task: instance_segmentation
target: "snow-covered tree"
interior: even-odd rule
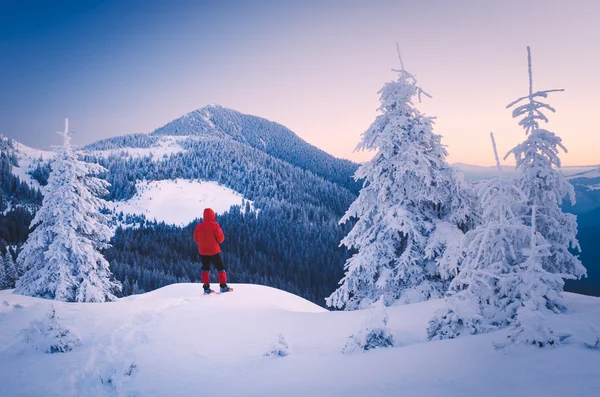
[[[394,347],[394,340],[387,325],[389,320],[383,297],[383,295],[378,301],[374,303],[365,322],[361,328],[356,334],[350,335],[342,351],[345,354],[352,354],[379,348],[389,348]]]
[[[272,348],[262,356],[267,357],[283,357],[287,356],[291,354],[291,349],[288,342],[287,342],[283,333],[284,332],[280,332],[277,337],[277,340]]]
[[[516,299],[513,309],[516,313],[511,319],[511,330],[508,337],[512,344],[523,343],[541,347],[558,344],[561,340],[561,335],[557,335],[549,326],[546,319],[547,314],[559,312],[565,308],[562,296],[564,282],[560,274],[552,273],[543,268],[543,260],[552,255],[551,250],[552,244],[548,243],[539,232],[536,232],[537,214],[537,205],[532,206],[530,233],[530,248],[523,251],[527,259],[518,267],[519,277],[510,290]]]
[[[44,196],[41,208],[37,212],[31,226],[37,226],[24,245],[17,259],[20,266],[27,270],[18,282],[14,293],[64,301],[89,302],[99,302],[115,300],[114,292],[120,290],[120,285],[111,279],[109,264],[99,251],[109,246],[108,242],[113,234],[108,225],[110,218],[101,211],[108,207],[108,203],[99,197],[107,193],[107,182],[92,176],[106,170],[99,165],[80,161],[71,144],[66,119],[65,131],[61,133],[64,143],[58,149],[47,184],[44,188]]]
[[[41,320],[36,320],[29,325],[29,327],[21,331],[25,343],[29,344],[35,350],[39,350],[49,354],[60,353],[65,353],[73,350],[81,341],[68,329],[64,327],[59,323],[54,306],[52,306],[46,316]]]
[[[1,255],[0,256],[0,290],[10,288],[9,286],[5,268],[4,261]]]
[[[7,203],[5,199],[4,200],[4,195],[1,189],[0,190],[0,212],[4,212],[5,211],[7,207]]]
[[[450,290],[453,295],[447,299],[447,307],[432,319],[428,331],[429,339],[452,338],[465,332],[476,333],[510,324],[509,342],[514,343],[527,343],[539,346],[554,345],[562,340],[548,326],[546,319],[547,313],[559,313],[565,309],[562,294],[564,283],[563,278],[575,278],[585,274],[585,270],[577,258],[568,251],[569,246],[578,248],[576,237],[577,228],[576,219],[573,215],[563,213],[559,206],[565,194],[573,195],[573,188],[560,172],[559,147],[564,149],[559,138],[551,132],[539,128],[539,120],[548,121],[539,109],[555,110],[536,99],[556,90],[532,92],[531,54],[528,47],[529,75],[529,95],[511,103],[509,108],[526,99],[526,104],[518,106],[513,113],[514,117],[525,116],[519,123],[525,128],[528,139],[508,153],[514,153],[520,174],[515,187],[499,178],[484,185],[481,197],[483,224],[466,234],[464,242],[465,256],[459,275],[453,280]],[[500,171],[497,153],[494,145],[497,164]]]
[[[7,285],[6,289],[7,288],[14,288],[17,281],[22,274],[18,269],[8,248],[7,247],[7,252],[3,255],[3,260],[5,272],[5,277]]]
[[[433,118],[423,115],[413,104],[413,98],[428,95],[418,86],[415,77],[405,70],[400,58],[401,66],[397,81],[387,82],[379,92],[382,112],[364,134],[356,150],[377,150],[373,158],[359,167],[355,175],[356,180],[364,180],[359,196],[351,205],[339,223],[357,218],[356,224],[342,242],[347,248],[358,250],[345,264],[346,272],[340,287],[325,300],[329,306],[351,310],[369,307],[383,295],[386,304],[415,302],[443,296],[447,288],[447,281],[443,279],[440,267],[455,268],[443,254],[447,246],[455,245],[467,223],[470,210],[468,192],[460,174],[446,163],[447,151],[441,143],[441,136],[433,132]],[[449,275],[453,271],[443,271]]]
[[[526,140],[509,151],[505,158],[511,154],[515,156],[517,168],[519,172],[518,186],[526,194],[528,201],[521,215],[531,220],[534,205],[538,210],[536,229],[550,245],[548,255],[541,258],[543,267],[549,272],[559,274],[564,278],[579,278],[585,275],[586,271],[578,258],[570,252],[568,248],[580,249],[577,239],[577,223],[575,215],[562,212],[560,206],[564,197],[568,195],[571,203],[575,205],[575,195],[573,187],[560,171],[561,162],[558,156],[559,149],[567,151],[560,138],[554,133],[540,127],[540,121],[549,122],[542,110],[556,111],[553,107],[540,100],[547,97],[549,93],[564,90],[558,89],[533,92],[531,57],[531,49],[527,46],[529,79],[529,94],[509,104],[507,108],[513,107],[513,118],[523,117],[518,123],[525,129]]]
[[[524,252],[530,245],[530,230],[524,223],[520,215],[521,210],[526,201],[526,196],[515,184],[513,180],[502,178],[502,173],[493,136],[491,133],[492,142],[498,170],[498,177],[480,185],[478,192],[480,200],[481,224],[466,233],[462,242],[463,259],[459,273],[452,281],[450,288],[450,295],[446,300],[446,307],[431,320],[428,331],[429,339],[440,339],[453,338],[465,333],[476,334],[501,326],[506,326],[515,313],[514,305],[520,298],[514,290],[521,277],[519,266],[527,259]]]

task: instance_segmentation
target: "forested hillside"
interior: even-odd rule
[[[217,217],[227,236],[222,248],[231,282],[263,284],[283,289],[323,305],[325,297],[334,291],[343,275],[343,265],[350,254],[338,244],[354,224],[337,225],[339,220],[356,197],[360,184],[352,180],[357,164],[335,158],[303,141],[287,128],[263,119],[216,106],[211,106],[188,114],[148,134],[136,134],[102,140],[83,148],[82,154],[88,161],[100,163],[109,170],[102,177],[111,183],[107,199],[114,201],[128,200],[136,194],[136,182],[182,179],[215,181],[241,194],[254,203],[252,208],[234,207]],[[111,247],[105,253],[115,277],[123,282],[123,295],[152,290],[175,282],[196,281],[200,276],[200,263],[192,233],[195,221],[185,227],[163,224],[138,216],[118,214],[118,225]],[[29,225],[42,198],[41,193],[14,175],[12,168],[18,161],[12,141],[5,138],[0,159],[0,210],[0,250],[5,254],[7,246],[20,246],[29,234]],[[587,214],[579,214],[579,238],[584,251],[581,257],[588,270],[589,280],[566,284],[573,291],[598,294],[597,255],[594,244],[599,224]],[[571,211],[595,206],[596,192],[575,182],[578,204]],[[43,186],[46,182],[50,168],[46,162],[34,159],[29,174]],[[176,148],[165,154],[154,150],[163,140],[175,137]],[[201,216],[203,208],[199,208],[190,218]],[[140,148],[142,154],[132,155]]]
[[[17,245],[25,241],[29,233],[29,225],[33,217],[33,213],[39,204],[41,204],[42,196],[39,190],[30,186],[13,173],[13,167],[18,166],[18,160],[14,150],[14,145],[12,139],[0,136],[0,253],[5,254],[7,245]]]
[[[351,178],[357,166],[349,161],[337,159],[303,141],[285,127],[260,118],[213,106],[193,112],[158,129],[153,134],[138,134],[102,140],[84,148],[82,154],[87,161],[99,163],[109,170],[101,176],[111,184],[107,199],[117,201],[130,199],[136,192],[136,182],[183,179],[215,181],[241,194],[254,205],[243,209],[235,206],[217,218],[226,233],[223,254],[231,282],[258,283],[284,289],[324,306],[324,298],[334,290],[343,273],[342,266],[349,253],[338,244],[348,230],[348,225],[340,226],[338,221],[354,198],[359,185]],[[152,290],[174,282],[199,280],[200,274],[199,256],[192,234],[196,221],[185,227],[163,224],[138,216],[117,213],[119,226],[109,248],[105,253],[115,277],[123,283],[123,295]],[[19,233],[9,232],[13,244],[22,244],[28,233],[27,227],[31,221],[33,207],[18,219],[13,215],[3,217],[3,221],[20,227]],[[154,150],[164,136],[176,136],[177,149],[166,155],[157,155]],[[46,181],[49,169],[45,163],[32,161],[36,166],[28,171],[42,186]],[[148,149],[147,154],[132,155],[137,149]],[[198,208],[191,218],[202,215],[203,208]]]
[[[216,105],[211,105],[185,115],[152,132],[152,136],[163,135],[186,135],[194,136],[211,135],[221,137],[229,137],[241,143],[248,145],[274,157],[311,172],[330,181],[345,187],[356,193],[361,186],[350,178],[358,166],[348,160],[338,159],[304,141],[289,129],[281,125],[259,117],[248,115]]]

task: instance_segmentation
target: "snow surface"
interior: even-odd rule
[[[591,326],[600,329],[600,299],[566,293],[570,313],[551,318],[554,328],[575,334],[563,346],[544,349],[522,346],[497,351],[492,343],[505,340],[506,331],[433,342],[425,342],[425,331],[429,318],[443,305],[441,300],[388,308],[389,326],[397,347],[347,355],[341,353],[349,335],[360,329],[371,311],[329,312],[303,299],[276,289],[254,285],[234,285],[234,293],[203,296],[201,284],[175,284],[146,294],[128,297],[112,303],[81,304],[57,302],[11,294],[10,290],[0,291],[0,394],[4,396],[218,396],[360,396],[600,396],[600,351],[582,347],[582,341],[594,342]],[[59,325],[80,339],[72,352],[49,354],[36,350],[24,338],[33,323],[47,315],[54,304]],[[289,356],[264,357],[283,337],[289,347]]]
[[[115,212],[117,213],[145,215],[149,219],[154,219],[161,222],[183,226],[187,225],[195,219],[202,217],[204,208],[209,207],[217,213],[223,213],[235,205],[241,205],[244,198],[240,193],[211,181],[192,181],[184,179],[149,181],[137,181],[136,186],[137,194],[129,200],[115,203]]]
[[[140,158],[148,156],[152,156],[154,160],[160,160],[173,154],[187,151],[178,142],[189,138],[185,136],[161,136],[157,146],[146,148],[133,148],[127,147],[116,149],[91,151],[90,153],[97,156],[107,157],[111,155],[119,155],[134,158]]]

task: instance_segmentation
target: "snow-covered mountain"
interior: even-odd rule
[[[598,337],[594,329],[600,329],[600,299],[566,294],[570,312],[549,318],[557,332],[571,335],[562,346],[542,350],[528,345],[497,351],[494,345],[506,340],[506,330],[451,340],[427,342],[425,329],[433,313],[443,305],[439,300],[388,308],[389,326],[395,347],[345,354],[341,353],[349,337],[368,325],[373,311],[329,312],[303,299],[276,289],[254,285],[236,285],[233,293],[202,297],[200,284],[176,284],[148,293],[121,299],[115,303],[77,304],[51,301],[11,294],[10,290],[0,291],[0,362],[7,363],[0,372],[1,395],[10,396],[219,396],[224,394],[239,396],[457,396],[562,396],[595,397],[600,391],[600,362],[597,349]],[[48,319],[54,306],[55,319]]]
[[[157,160],[181,152],[192,152],[204,143],[217,141],[226,142],[232,141],[260,152],[309,172],[326,180],[357,192],[358,186],[351,177],[358,166],[348,160],[338,159],[304,141],[289,129],[277,123],[258,117],[241,113],[234,110],[215,105],[210,105],[189,113],[168,123],[149,134],[138,134],[106,139],[87,146],[85,149],[92,152],[108,154],[118,151],[122,154],[139,157],[151,154]]]
[[[34,189],[39,189],[40,185],[39,181],[31,175],[40,164],[45,164],[55,156],[54,152],[37,149],[29,147],[15,140],[0,135],[0,152],[6,157],[11,157],[11,174],[18,178],[22,182]]]
[[[199,273],[195,249],[189,238],[188,224],[200,216],[205,206],[215,208],[228,236],[224,248],[234,281],[268,283],[319,303],[337,287],[348,252],[338,246],[348,227],[338,225],[339,220],[355,197],[360,185],[351,179],[358,165],[346,160],[337,159],[305,142],[284,126],[264,119],[217,106],[208,106],[183,116],[147,134],[126,135],[103,140],[82,148],[88,160],[102,164],[109,170],[105,177],[111,184],[109,199],[114,201],[116,210],[123,213],[119,221],[143,227],[116,233],[113,249],[106,254],[117,277],[127,285],[126,293],[148,291],[172,282],[194,281]],[[10,171],[36,190],[43,183],[49,170],[46,163],[53,153],[41,151],[13,142],[12,152],[17,157]],[[569,210],[579,214],[581,224],[589,212],[600,206],[600,190],[594,190],[593,172],[579,174],[589,168],[566,168],[567,172],[578,174],[572,180],[576,188],[578,204]],[[10,244],[17,245],[26,237],[31,213],[9,213],[0,222],[0,232],[11,236]],[[495,175],[495,168],[457,164],[470,179],[484,179]],[[591,238],[579,233],[588,256]],[[159,229],[144,220],[163,222],[170,225]],[[597,267],[594,254],[585,264],[589,269]],[[248,217],[244,215],[246,202],[255,212]],[[14,197],[25,196],[9,184]],[[507,167],[506,174],[510,174],[512,167]]]
[[[82,148],[87,161],[100,163],[109,170],[104,176],[111,185],[108,199],[113,202],[119,217],[117,223],[139,226],[117,232],[111,249],[106,254],[116,277],[124,283],[124,293],[148,291],[173,282],[195,281],[200,275],[199,263],[189,224],[200,217],[205,207],[214,207],[227,236],[223,249],[231,280],[241,282],[258,282],[279,287],[320,303],[339,281],[347,252],[337,247],[346,230],[337,223],[354,198],[360,186],[351,178],[358,165],[346,160],[340,160],[305,142],[288,129],[276,123],[217,106],[210,106],[182,116],[151,133],[122,136],[100,141]],[[44,183],[50,168],[33,150],[16,145],[11,150],[21,157],[10,169],[35,189]],[[25,214],[19,214],[24,226],[17,244],[22,243],[31,219]],[[166,222],[164,227],[149,222]]]

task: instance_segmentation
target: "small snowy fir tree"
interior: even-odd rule
[[[268,352],[263,355],[266,357],[283,357],[287,356],[291,354],[291,350],[289,345],[285,339],[283,333],[279,333],[275,344],[273,348]]]
[[[515,283],[520,277],[518,266],[526,260],[522,250],[529,248],[530,232],[519,215],[522,207],[526,201],[526,196],[511,180],[502,178],[502,172],[493,135],[490,133],[498,172],[498,177],[480,185],[479,192],[482,223],[474,229],[467,232],[462,243],[463,259],[459,274],[454,278],[450,286],[450,295],[446,300],[446,307],[431,320],[428,330],[428,338],[433,339],[454,338],[464,333],[475,334],[506,325],[515,314],[513,306],[519,297],[514,294]]]
[[[541,347],[558,344],[564,337],[555,334],[548,324],[546,318],[547,314],[559,312],[565,307],[562,297],[562,291],[564,282],[560,275],[548,272],[542,265],[544,259],[552,255],[551,250],[552,244],[547,243],[543,237],[536,231],[537,205],[533,203],[532,210],[531,238],[530,236],[531,245],[529,250],[525,250],[526,260],[519,268],[520,272],[519,279],[512,289],[514,296],[519,298],[515,304],[516,313],[511,322],[511,330],[508,336],[510,342],[514,344],[523,343]]]
[[[560,206],[564,197],[569,196],[571,203],[575,205],[575,196],[573,187],[560,171],[561,162],[558,156],[559,149],[567,151],[563,145],[560,137],[549,131],[540,127],[540,121],[548,122],[547,118],[541,111],[545,109],[554,112],[554,108],[540,100],[552,92],[563,91],[562,89],[533,92],[531,57],[531,49],[527,46],[529,79],[529,94],[509,104],[507,108],[515,107],[512,114],[514,118],[524,117],[518,122],[525,130],[527,136],[526,140],[509,151],[505,158],[511,154],[515,156],[517,168],[519,172],[518,186],[526,194],[528,201],[521,215],[531,220],[534,204],[537,209],[536,231],[540,233],[550,245],[549,254],[540,258],[543,266],[549,272],[559,274],[564,278],[579,278],[585,275],[586,271],[578,258],[570,252],[568,248],[580,249],[576,236],[577,232],[576,216],[562,211]]]
[[[108,262],[99,251],[108,247],[108,242],[112,235],[112,230],[108,227],[109,217],[101,212],[109,204],[99,197],[106,194],[108,183],[91,175],[106,171],[100,165],[88,163],[79,160],[70,143],[70,134],[68,130],[68,119],[64,130],[61,134],[65,143],[58,149],[47,184],[44,188],[44,196],[41,208],[37,212],[31,226],[36,228],[30,235],[17,259],[20,265],[27,270],[17,284],[14,293],[71,302],[101,302],[115,300],[114,293],[120,289],[120,284],[112,280]]]
[[[358,333],[350,336],[342,351],[345,354],[352,354],[363,351],[366,351],[378,348],[387,348],[394,347],[394,340],[387,326],[388,318],[383,295],[373,306],[364,325]]]
[[[8,248],[6,253],[3,257],[4,266],[5,270],[5,277],[7,285],[6,289],[7,288],[14,288],[17,281],[22,274],[18,271],[17,267]]]
[[[380,91],[381,114],[362,136],[356,150],[377,150],[375,156],[356,171],[355,180],[364,180],[358,199],[353,202],[340,223],[357,217],[357,223],[340,244],[358,251],[345,263],[345,276],[340,282],[341,286],[326,300],[327,305],[348,310],[368,308],[383,295],[386,304],[416,302],[443,296],[447,289],[446,275],[451,276],[452,272],[440,268],[456,269],[452,256],[445,256],[447,246],[455,246],[467,225],[470,211],[468,191],[460,173],[450,167],[446,161],[447,152],[441,142],[441,136],[433,133],[433,119],[420,113],[411,100],[426,94],[417,85],[415,77],[405,70],[402,64],[396,81],[386,83]]]
[[[0,290],[6,289],[10,288],[9,285],[6,273],[6,271],[3,258],[0,255]]]
[[[40,350],[49,354],[70,352],[79,344],[79,339],[71,333],[72,332],[59,324],[54,306],[53,305],[43,320],[37,320],[31,323],[29,327],[21,332],[25,343],[29,345],[35,350]]]

